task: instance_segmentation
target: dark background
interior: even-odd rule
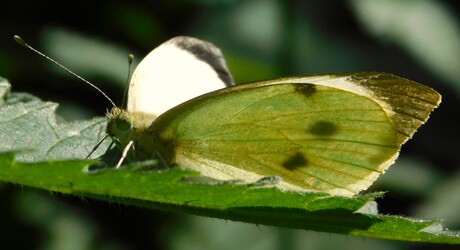
[[[28,92],[43,99],[61,103],[58,114],[68,120],[83,119],[103,115],[110,104],[95,90],[12,41],[12,35],[19,34],[29,43],[102,88],[116,103],[120,103],[127,75],[127,53],[134,53],[137,61],[162,42],[177,35],[189,35],[210,41],[222,49],[237,83],[290,75],[358,71],[380,71],[392,73],[430,86],[442,94],[444,100],[428,121],[404,147],[397,162],[370,190],[388,190],[385,198],[378,200],[381,213],[402,215],[420,218],[446,218],[445,225],[452,229],[460,229],[460,197],[457,191],[460,187],[458,109],[460,105],[460,29],[458,1],[369,1],[335,1],[221,0],[177,1],[93,1],[89,3],[79,1],[1,1],[0,6],[0,76],[8,79],[13,84],[13,91]],[[199,217],[173,214],[82,199],[6,184],[0,184],[0,238],[3,249],[173,249],[330,249],[414,249],[435,247],[429,245],[376,240],[251,225]]]

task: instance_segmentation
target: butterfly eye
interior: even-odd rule
[[[118,136],[126,134],[129,134],[133,127],[132,119],[129,115],[129,114],[118,109],[113,109],[109,115],[109,120],[107,126],[107,133],[111,136]]]
[[[121,131],[119,132],[124,132],[130,130],[132,127],[132,122],[126,117],[121,117],[118,119],[116,119],[114,125],[116,130]]]

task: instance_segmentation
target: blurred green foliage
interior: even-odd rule
[[[120,104],[128,70],[126,54],[133,53],[138,61],[158,44],[176,35],[188,35],[211,41],[223,50],[236,81],[241,82],[298,74],[356,71],[382,71],[392,73],[432,87],[443,95],[443,102],[430,119],[403,148],[397,163],[373,186],[373,190],[388,190],[386,197],[378,202],[382,213],[401,214],[423,218],[444,218],[451,229],[460,229],[460,199],[457,191],[460,187],[458,111],[460,104],[460,30],[458,1],[411,0],[401,1],[356,0],[350,1],[213,0],[137,1],[58,2],[49,1],[2,1],[0,7],[3,11],[0,24],[0,75],[12,82],[14,91],[24,91],[61,104],[59,112],[62,117],[71,120],[103,115],[109,105],[106,100],[91,88],[13,42],[11,36],[18,34],[35,46],[99,86]],[[143,248],[178,249],[302,249],[306,248],[325,249],[417,249],[421,248],[432,249],[437,246],[372,240],[250,225],[204,218],[192,217],[84,200],[75,197],[51,196],[45,192],[0,184],[0,195],[2,202],[0,210],[2,249],[139,249]]]

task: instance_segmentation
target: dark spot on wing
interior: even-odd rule
[[[308,163],[308,161],[302,153],[298,152],[294,154],[294,155],[290,157],[284,162],[282,164],[283,167],[289,170],[293,170],[300,167],[306,166]]]
[[[315,123],[309,128],[308,127],[308,132],[315,135],[322,136],[330,136],[337,132],[337,127],[333,122],[325,121],[319,121]]]
[[[215,70],[219,77],[225,84],[226,86],[230,86],[234,85],[233,79],[228,69],[221,50],[211,43],[194,38],[184,36],[176,37],[167,42],[173,43],[179,48],[187,51],[194,55],[198,59],[208,64]]]
[[[303,95],[308,98],[309,97],[313,95],[316,91],[316,87],[314,84],[304,83],[296,83],[295,85],[294,83],[295,89],[295,91],[302,94]]]

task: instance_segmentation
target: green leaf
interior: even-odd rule
[[[197,172],[176,168],[160,171],[147,168],[149,163],[135,163],[118,171],[110,168],[94,170],[89,166],[97,161],[69,160],[73,158],[83,158],[103,134],[105,124],[102,118],[74,123],[57,123],[54,112],[56,104],[44,102],[25,94],[9,94],[9,84],[5,81],[0,81],[0,138],[2,142],[0,152],[19,152],[0,154],[0,181],[83,197],[88,197],[108,201],[157,209],[253,223],[318,231],[397,240],[439,243],[460,244],[460,233],[445,231],[438,220],[416,220],[397,216],[381,215],[377,213],[375,198],[381,197],[383,193],[375,193],[348,198],[316,193],[283,192],[260,182],[249,185],[240,185],[236,183],[214,182],[200,178]],[[103,145],[101,152],[107,147]]]
[[[81,159],[86,157],[93,147],[104,134],[106,119],[102,118],[97,118],[86,121],[80,121],[68,123],[58,123],[55,113],[58,104],[49,102],[44,102],[31,95],[22,93],[10,93],[10,84],[5,80],[0,77],[0,140],[2,143],[0,152],[12,151],[21,152],[17,154],[17,159],[21,161],[32,162],[55,159]],[[107,147],[107,143],[100,147],[95,154],[101,155]]]
[[[260,224],[319,231],[387,239],[439,243],[460,244],[460,238],[457,233],[445,231],[438,221],[425,221],[371,213],[376,209],[364,209],[375,206],[373,199],[382,195],[378,193],[350,198],[329,196],[317,193],[304,194],[292,192],[285,193],[273,188],[262,188],[258,186],[220,185],[197,184],[186,181],[187,177],[198,174],[178,168],[160,172],[138,171],[134,168],[127,168],[117,171],[110,169],[94,174],[88,174],[83,171],[90,161],[60,161],[36,163],[23,163],[15,161],[12,154],[1,154],[0,159],[0,180],[13,183],[84,197],[91,197],[107,201],[140,206],[169,211],[180,212]]]

